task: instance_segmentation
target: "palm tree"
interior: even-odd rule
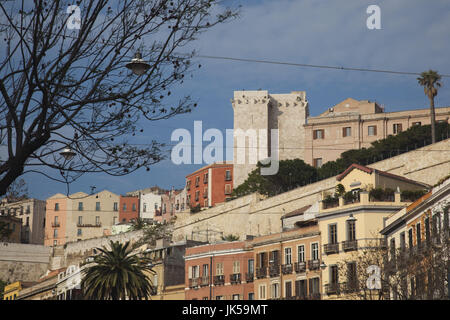
[[[147,226],[147,224],[143,219],[138,217],[134,220],[132,225],[131,228],[132,231],[142,230],[143,229]]]
[[[425,95],[429,98],[430,102],[431,125],[432,137],[432,143],[436,143],[435,132],[435,118],[434,101],[434,97],[437,95],[438,89],[442,84],[438,81],[442,78],[436,71],[430,70],[422,73],[421,72],[421,76],[417,78],[420,85],[424,87]]]
[[[152,289],[152,284],[143,271],[147,271],[154,273],[150,266],[151,260],[144,257],[140,257],[138,253],[132,254],[132,250],[129,246],[130,242],[123,244],[116,242],[110,241],[111,250],[109,251],[104,248],[96,248],[102,253],[94,258],[94,265],[86,268],[83,272],[83,278],[81,284],[84,296],[87,300],[139,300],[143,299],[147,300],[151,293]]]
[[[237,241],[239,240],[239,236],[231,234],[224,236],[222,236],[222,240],[225,241],[231,241],[229,242]]]

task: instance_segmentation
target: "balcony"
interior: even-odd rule
[[[51,225],[54,229],[55,228],[60,227],[60,223],[58,222],[52,222]]]
[[[293,265],[291,264],[285,264],[283,265],[282,266],[282,271],[283,275],[290,274],[292,274],[293,270]]]
[[[246,273],[246,282],[249,283],[254,281],[254,274],[253,272],[251,273]]]
[[[304,262],[299,262],[295,263],[295,272],[298,273],[302,273],[306,272],[306,262],[302,261]]]
[[[334,294],[339,295],[340,293],[340,287],[339,283],[328,283],[330,284],[325,284],[325,291],[327,295],[332,295]]]
[[[208,286],[209,284],[209,276],[202,276],[201,279],[200,286]]]
[[[241,274],[239,273],[237,274],[230,274],[230,282],[232,285],[235,284],[240,284],[241,282]]]
[[[267,267],[260,267],[262,268],[257,268],[256,271],[256,278],[259,279],[267,277]]]
[[[224,285],[225,281],[225,279],[224,275],[217,275],[219,276],[214,276],[214,280],[213,281],[214,285]]]
[[[189,279],[189,288],[196,288],[198,287],[200,282],[200,278],[191,278],[193,279]]]
[[[348,251],[352,251],[357,250],[357,240],[348,240],[343,242],[342,243],[342,247],[343,251],[347,252]]]
[[[272,277],[278,277],[280,274],[280,265],[278,264],[274,264],[269,267],[269,276]]]
[[[325,244],[324,247],[324,253],[328,255],[330,254],[334,254],[339,253],[339,244],[337,243],[332,243],[328,244]]]
[[[101,223],[89,224],[77,223],[77,227],[89,227],[87,228],[91,227],[98,228],[102,226]]]
[[[320,269],[320,260],[308,260],[308,269],[311,270],[316,270]]]

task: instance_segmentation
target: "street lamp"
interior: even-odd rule
[[[62,156],[63,156],[66,161],[69,161],[77,154],[69,148],[65,148],[60,154]]]
[[[320,268],[323,270],[328,266],[323,262],[320,264]]]
[[[348,219],[345,221],[352,222],[353,222],[357,220],[353,215],[354,214],[350,214]]]
[[[131,61],[130,63],[126,64],[126,67],[131,70],[134,74],[139,76],[140,75],[144,74],[150,67],[150,65],[143,60],[140,52],[136,52],[134,57]]]

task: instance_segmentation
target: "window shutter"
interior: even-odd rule
[[[192,279],[192,266],[189,266],[188,271],[188,279]]]
[[[317,130],[313,130],[313,139],[317,139]]]
[[[374,126],[374,135],[377,135],[377,126]]]

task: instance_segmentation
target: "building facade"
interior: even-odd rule
[[[112,232],[112,226],[119,222],[119,210],[120,196],[106,190],[90,195],[80,192],[67,196],[61,194],[57,194],[47,199],[46,206],[46,219],[45,238],[44,245],[49,246],[63,245],[65,243],[110,235]]]
[[[147,188],[126,193],[127,196],[137,196],[139,199],[139,217],[145,220],[154,220],[156,214],[161,206],[161,196],[166,191],[156,186],[153,187]]]
[[[425,190],[430,187],[425,184],[385,172],[354,164],[337,177],[336,186],[342,185],[346,193],[338,198],[323,197],[317,217],[321,239],[323,254],[322,259],[325,267],[322,273],[324,299],[347,299],[346,294],[352,294],[359,290],[360,286],[357,282],[359,276],[357,272],[358,268],[357,261],[363,249],[385,247],[386,243],[380,232],[385,226],[386,220],[389,216],[411,204],[411,200],[404,198],[402,191],[410,191]]]
[[[21,241],[21,232],[22,222],[20,218],[13,216],[3,215],[1,216],[0,217],[0,224],[4,225],[5,227],[4,231],[6,231],[1,233],[0,235],[0,241],[12,243],[20,243]]]
[[[305,300],[309,299],[314,300],[321,299],[321,251],[319,229],[316,220],[310,220],[307,222],[303,222],[296,228],[279,233],[255,238],[252,242],[255,265],[255,272],[254,289],[257,300],[282,299],[290,300],[292,299]]]
[[[44,244],[45,226],[45,201],[36,199],[25,199],[18,201],[11,202],[3,201],[0,205],[0,209],[1,215],[9,214],[19,218],[22,220],[21,236],[20,243],[39,244]]]
[[[318,116],[309,117],[309,105],[304,91],[294,91],[288,94],[271,94],[263,89],[258,91],[235,91],[231,102],[234,113],[234,184],[236,188],[247,179],[249,173],[256,168],[257,161],[269,157],[275,157],[279,160],[293,159],[298,158],[313,166],[319,167],[326,162],[336,160],[342,152],[352,149],[358,149],[370,146],[371,142],[394,135],[415,125],[423,125],[430,124],[429,108],[396,112],[386,112],[378,103],[366,100],[359,101],[349,98],[337,104]],[[447,123],[450,116],[450,107],[435,108],[437,122],[443,121]],[[277,136],[271,136],[275,129],[279,131]]]
[[[119,220],[122,224],[123,223],[131,222],[139,217],[139,197],[137,196],[122,196],[121,194],[119,204]]]
[[[190,208],[198,207],[202,208],[206,208],[214,206],[217,204],[225,202],[229,198],[231,198],[231,194],[233,190],[233,164],[225,163],[221,164],[215,163],[204,167],[186,176],[186,191],[187,203]]]
[[[246,241],[238,241],[236,242],[229,242],[210,244],[193,247],[186,250],[185,261],[186,265],[185,284],[185,300],[254,300],[253,280],[254,272],[254,259],[250,244]]]

